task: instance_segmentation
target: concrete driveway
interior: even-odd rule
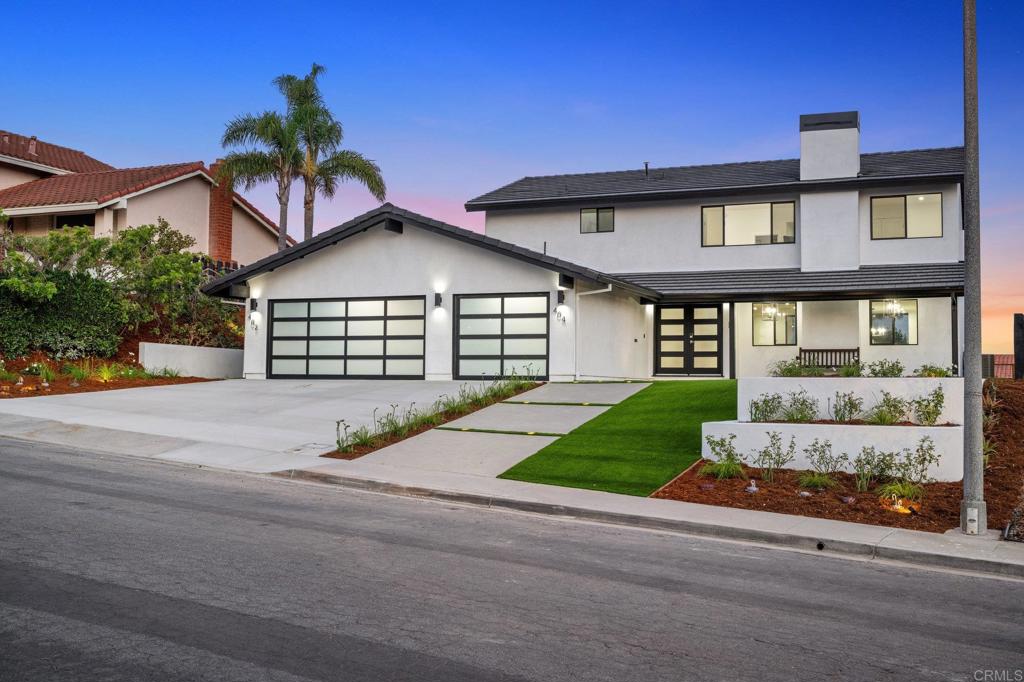
[[[464,381],[364,380],[314,381],[303,380],[230,380],[222,381],[6,400],[0,401],[0,433],[45,442],[62,443],[122,454],[130,454],[251,471],[273,471],[302,465],[295,457],[312,458],[335,446],[335,420],[344,419],[351,425],[371,424],[374,410],[389,410],[392,404],[403,410],[414,403],[424,407],[444,395],[457,393]]]

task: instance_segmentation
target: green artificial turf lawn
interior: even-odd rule
[[[736,382],[729,380],[657,381],[501,474],[501,478],[643,496],[649,495],[700,458],[702,422],[736,419]]]

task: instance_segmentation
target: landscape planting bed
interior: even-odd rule
[[[840,487],[824,492],[815,492],[809,497],[800,497],[796,471],[789,470],[776,471],[774,484],[762,481],[758,469],[744,467],[748,476],[756,479],[760,491],[752,494],[745,491],[749,481],[741,479],[718,480],[697,475],[700,462],[652,495],[658,498],[721,506],[791,514],[935,532],[942,532],[958,526],[962,484],[958,481],[926,484],[921,513],[903,514],[884,509],[873,492],[856,493],[852,474],[833,474]],[[999,417],[992,431],[992,439],[997,448],[985,470],[985,496],[988,506],[989,528],[1002,530],[1010,520],[1015,508],[1022,508],[1022,486],[1024,482],[1024,381],[996,380],[1001,405],[997,409]],[[847,495],[855,498],[851,504],[841,500]]]
[[[104,382],[92,378],[79,380],[75,386],[71,377],[60,375],[50,381],[48,387],[43,387],[41,377],[23,373],[31,363],[46,361],[45,355],[38,353],[22,358],[7,360],[5,364],[7,370],[22,377],[23,384],[19,387],[15,381],[0,381],[0,399],[10,399],[69,394],[73,394],[143,387],[202,382],[211,380],[197,377],[175,377],[161,376],[139,377],[116,377]],[[50,362],[51,367],[57,363]],[[106,361],[96,361],[100,364]]]

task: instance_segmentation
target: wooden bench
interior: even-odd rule
[[[837,369],[842,366],[859,362],[859,348],[837,349],[820,349],[798,348],[798,360],[801,366],[829,369]]]

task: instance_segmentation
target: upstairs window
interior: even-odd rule
[[[942,237],[942,198],[941,193],[875,197],[871,197],[871,219],[872,239],[892,239]]]
[[[753,346],[795,346],[797,342],[797,303],[789,302],[787,303],[753,303],[752,308],[752,316]]]
[[[614,232],[614,208],[586,208],[581,210],[580,215],[580,233]]]
[[[914,299],[891,299],[889,300],[874,300],[870,302],[870,345],[918,345],[918,301]]]
[[[795,203],[791,202],[763,203],[711,206],[702,207],[702,246],[764,245],[795,242]]]

